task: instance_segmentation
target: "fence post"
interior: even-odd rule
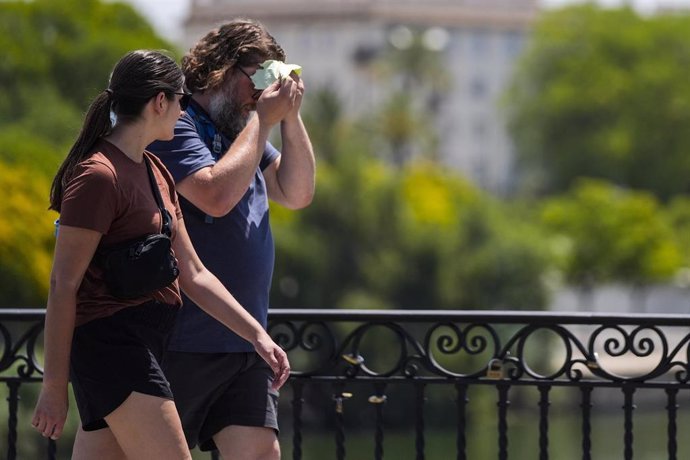
[[[677,456],[677,428],[676,421],[678,405],[677,400],[678,388],[667,388],[666,391],[668,399],[668,403],[666,408],[668,412],[668,427],[667,431],[668,435],[668,441],[667,448],[669,460],[676,460]]]
[[[19,395],[19,387],[21,382],[13,379],[8,381],[7,384],[9,388],[9,394],[7,399],[9,408],[8,421],[8,445],[7,460],[16,460],[17,450],[16,452],[17,440],[17,419]]]
[[[469,401],[467,396],[468,386],[467,384],[456,384],[457,400],[457,422],[458,424],[456,446],[457,454],[457,460],[466,460],[466,430],[467,426],[466,421],[466,407]]]
[[[582,398],[581,402],[582,416],[582,460],[591,460],[591,410],[592,406],[591,399],[591,394],[593,390],[593,386],[584,386],[580,388]]]
[[[333,397],[335,404],[335,411],[336,431],[335,435],[336,439],[336,456],[337,460],[344,460],[346,452],[345,447],[344,407],[343,402],[351,397],[353,394],[344,392],[344,386],[342,383],[334,384],[335,393]]]
[[[424,419],[425,389],[425,383],[418,383],[415,385],[416,395],[416,422],[415,426],[416,438],[415,442],[416,450],[416,460],[425,460],[425,443],[424,432],[425,428]]]
[[[540,398],[539,405],[540,409],[539,436],[540,460],[548,460],[549,457],[548,452],[548,428],[549,408],[550,404],[549,397],[549,393],[551,389],[551,385],[543,385],[538,387],[540,394]]]
[[[633,395],[636,389],[629,385],[624,385],[622,389],[624,396],[624,403],[623,407],[624,411],[624,456],[625,460],[633,460],[633,418],[632,414],[635,408],[636,408],[633,402]]]
[[[368,401],[374,405],[376,414],[375,439],[375,447],[374,458],[377,460],[383,460],[383,441],[384,437],[383,422],[383,406],[387,398],[384,393],[386,387],[385,383],[379,383],[375,385],[375,395],[371,396]]]
[[[293,405],[293,460],[301,460],[302,456],[302,409],[304,401],[303,398],[303,385],[301,381],[297,380],[292,382],[293,394],[292,407]]]
[[[499,455],[498,453],[499,460],[507,460],[508,456],[508,435],[507,414],[507,410],[510,403],[508,399],[508,394],[510,387],[510,385],[503,383],[496,384],[499,395],[499,399],[497,404],[498,408],[498,437]]]

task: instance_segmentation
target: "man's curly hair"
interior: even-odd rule
[[[285,54],[283,50],[260,22],[249,19],[236,19],[212,30],[197,43],[182,59],[182,67],[186,80],[186,87],[193,92],[201,92],[217,88],[224,80],[226,73],[236,65],[247,66],[262,62],[267,59],[285,61]]]

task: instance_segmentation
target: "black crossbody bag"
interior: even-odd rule
[[[135,298],[170,285],[179,275],[177,261],[172,252],[171,231],[172,217],[165,207],[150,164],[148,159],[144,157],[151,187],[162,217],[162,232],[127,241],[99,251],[97,255],[100,265],[103,269],[105,282],[114,297],[125,299]]]

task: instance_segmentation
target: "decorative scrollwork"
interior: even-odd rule
[[[419,358],[422,354],[419,345],[411,334],[405,328],[398,324],[387,322],[375,322],[365,324],[357,328],[343,341],[342,354],[346,355],[363,357],[359,362],[350,365],[350,368],[346,370],[346,375],[355,375],[361,373],[369,377],[387,377],[395,375],[408,375],[413,370],[407,367],[411,359]],[[381,344],[387,349],[386,353],[366,353],[363,343],[368,339],[372,342],[367,349],[380,349]],[[392,365],[388,369],[376,371],[374,367],[384,366],[384,361],[389,361],[394,356]],[[389,332],[390,339],[382,343],[382,338],[386,336],[385,331]],[[367,355],[371,356],[369,360],[365,359]]]
[[[37,351],[38,340],[43,330],[43,320],[38,321],[24,322],[6,321],[0,322],[0,331],[2,355],[0,357],[0,378],[18,377],[24,379],[30,379],[39,377],[44,372],[38,360]],[[13,340],[13,333],[17,339]]]
[[[298,335],[297,328],[294,323],[290,321],[284,322],[275,322],[268,325],[268,332],[276,343],[277,344],[286,351],[294,350],[298,343]]]
[[[498,333],[492,325],[480,323],[467,324],[464,328],[453,322],[440,322],[431,326],[425,334],[423,350],[427,357],[428,370],[434,374],[449,377],[478,377],[485,374],[486,369],[479,368],[473,371],[460,372],[451,370],[446,362],[453,362],[456,366],[469,367],[477,367],[477,360],[471,358],[483,355],[490,357],[497,356],[501,341]],[[442,356],[445,363],[440,362]]]
[[[589,337],[588,350],[589,354],[596,357],[597,366],[592,368],[592,372],[599,378],[614,381],[647,381],[671,373],[671,363],[674,355],[678,353],[679,347],[669,354],[668,336],[657,326],[641,325],[628,330],[619,325],[612,325],[608,324],[599,326]],[[684,378],[677,374],[675,379]],[[604,354],[597,354],[597,348]],[[596,347],[601,342],[604,346]]]
[[[542,312],[473,312],[417,311],[413,313],[382,311],[276,310],[271,312],[269,332],[277,343],[288,351],[295,378],[376,379],[431,379],[469,382],[495,378],[510,381],[560,382],[564,384],[633,382],[637,384],[653,381],[684,386],[690,384],[690,317],[662,317],[642,316],[638,319],[623,315],[598,318]],[[43,372],[38,360],[43,323],[43,311],[0,310],[0,378],[38,379]]]
[[[288,352],[302,352],[300,363],[302,368],[293,369],[293,375],[309,376],[330,372],[337,360],[336,355],[337,341],[335,333],[327,323],[320,321],[308,321],[298,324],[293,321],[274,321],[269,324],[268,331],[276,343]]]
[[[627,317],[621,317],[619,323],[609,317],[597,324],[589,320],[584,324],[572,318],[563,322],[558,314],[540,313],[538,321],[526,316],[524,321],[511,320],[502,322],[502,313],[479,315],[467,313],[472,319],[468,322],[460,312],[449,313],[447,319],[439,321],[442,312],[431,312],[428,318],[416,314],[414,321],[403,313],[391,320],[391,315],[380,316],[380,312],[358,313],[355,326],[346,330],[335,326],[340,322],[353,322],[344,311],[337,320],[326,321],[331,327],[330,334],[307,338],[303,326],[287,328],[297,337],[279,342],[288,350],[299,349],[309,352],[322,348],[322,341],[328,336],[328,348],[336,350],[319,369],[302,372],[297,366],[295,375],[304,377],[337,376],[348,378],[449,378],[469,381],[497,378],[513,381],[557,381],[575,384],[584,381],[597,382],[640,382],[663,379],[682,384],[690,383],[690,338],[685,332],[687,325],[682,328],[667,325],[663,328],[646,321],[636,324]]]

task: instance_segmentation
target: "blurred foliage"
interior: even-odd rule
[[[277,247],[277,264],[271,304],[283,307],[406,308],[543,308],[549,299],[541,278],[548,262],[538,243],[534,226],[511,217],[504,205],[482,192],[457,174],[421,158],[395,167],[375,156],[375,143],[357,123],[338,116],[328,117],[315,116],[338,104],[337,96],[326,90],[313,96],[305,110],[305,121],[314,136],[315,150],[320,153],[323,145],[325,155],[319,157],[316,198],[310,207],[298,213],[290,213],[274,205],[272,218]],[[343,113],[337,108],[332,114]]]
[[[664,216],[657,199],[651,193],[626,190],[602,181],[582,179],[575,183],[572,191],[566,195],[547,199],[543,206],[542,221],[550,231],[553,251],[558,252],[567,281],[577,285],[589,285],[613,281],[621,281],[632,284],[648,284],[670,278],[683,263],[683,253],[668,220]]]
[[[5,96],[0,101],[0,122],[13,121],[31,112],[37,106],[45,109],[47,105],[31,96],[45,91],[57,93],[62,101],[43,101],[58,104],[69,103],[81,112],[87,107],[93,96],[105,88],[112,67],[122,55],[133,49],[148,48],[173,50],[170,44],[158,38],[149,24],[135,12],[131,6],[121,3],[105,3],[98,0],[37,0],[29,2],[0,2],[0,27],[4,32],[0,37],[0,47],[3,51],[3,58],[0,64],[0,86]]]
[[[387,49],[377,64],[378,74],[391,77],[380,108],[356,120],[346,118],[337,92],[324,88],[309,91],[302,111],[318,156],[317,194],[311,207],[296,213],[271,205],[278,260],[270,300],[275,307],[540,309],[549,305],[548,281],[559,272],[567,282],[580,283],[586,280],[644,283],[667,280],[682,266],[690,265],[689,243],[690,201],[680,196],[665,208],[652,196],[600,182],[575,182],[585,172],[623,184],[646,158],[649,178],[663,176],[665,168],[684,175],[678,152],[663,144],[665,162],[644,157],[650,136],[673,140],[679,150],[684,144],[682,131],[657,136],[656,128],[678,128],[665,117],[671,107],[683,122],[683,86],[658,42],[671,43],[679,60],[685,47],[675,40],[684,33],[682,18],[641,19],[628,10],[603,11],[589,5],[548,13],[537,26],[534,42],[511,93],[521,111],[514,111],[512,121],[523,157],[551,167],[550,188],[561,192],[556,198],[500,201],[436,162],[435,110],[451,78],[441,70],[439,52],[423,47],[418,31],[410,31],[408,46]],[[55,214],[46,210],[51,177],[77,133],[90,98],[105,87],[111,67],[126,51],[137,48],[172,49],[127,5],[90,0],[0,2],[0,23],[6,32],[0,39],[6,57],[0,63],[0,179],[10,193],[1,207],[7,217],[0,224],[0,305],[42,304],[47,293]],[[645,90],[653,82],[659,104],[650,104]],[[640,59],[649,48],[657,53],[652,64]],[[552,175],[561,170],[573,173],[573,178]],[[599,84],[594,75],[605,75],[606,85]],[[613,23],[624,32],[611,33]]]
[[[13,1],[0,2],[0,48],[4,51],[0,63],[0,184],[7,193],[0,206],[0,281],[0,306],[43,305],[47,296],[53,245],[53,222],[57,215],[47,210],[50,184],[58,166],[81,128],[82,118],[93,96],[105,88],[113,65],[128,51],[139,48],[167,49],[174,55],[173,46],[156,36],[149,24],[128,5],[117,3],[105,3],[95,0],[36,0],[31,2]]]
[[[523,185],[526,190],[550,193],[568,190],[579,177],[597,177],[629,188],[648,190],[664,200],[689,191],[690,161],[690,83],[686,71],[690,58],[690,15],[666,15],[640,16],[630,8],[608,9],[588,4],[545,12],[535,26],[530,45],[521,59],[506,99],[509,111],[510,128],[522,163]]]
[[[48,283],[52,259],[53,231],[52,222],[58,215],[46,211],[45,198],[49,185],[45,177],[24,167],[3,166],[0,170],[0,189],[7,191],[4,199],[0,201],[0,213],[3,217],[0,221],[0,293],[0,307],[38,306],[43,304],[47,296]]]
[[[690,196],[686,195],[680,195],[673,198],[669,203],[664,210],[664,217],[674,231],[674,235],[682,254],[683,262],[683,267],[690,267]],[[688,282],[683,284],[690,286],[690,278]]]
[[[311,207],[296,213],[271,204],[277,257],[270,304],[275,307],[447,309],[540,309],[549,306],[550,280],[559,279],[582,286],[618,280],[638,285],[667,281],[690,265],[690,197],[682,194],[690,168],[688,121],[690,117],[689,84],[682,72],[690,57],[690,28],[686,17],[639,18],[630,9],[603,10],[590,5],[549,12],[537,23],[533,39],[508,96],[511,128],[521,159],[526,188],[557,195],[499,201],[437,162],[435,122],[439,102],[451,80],[440,64],[439,53],[424,47],[413,30],[409,47],[386,50],[379,73],[390,78],[381,106],[357,121],[346,118],[336,91],[309,89],[302,112],[317,153],[317,194]],[[54,239],[52,224],[57,215],[47,210],[50,180],[81,126],[83,115],[92,97],[106,86],[111,67],[127,51],[138,48],[171,49],[129,5],[91,0],[0,1],[0,47],[0,186],[7,191],[0,210],[0,306],[41,306],[46,299]],[[391,337],[380,333],[370,346],[385,349]],[[431,405],[439,408],[445,402],[432,394]]]
[[[398,32],[406,36],[405,46],[390,46],[376,64],[376,74],[385,77],[387,92],[379,109],[356,121],[345,118],[337,93],[329,88],[311,92],[303,114],[318,156],[317,191],[313,205],[297,214],[272,206],[272,219],[276,237],[277,264],[272,293],[272,305],[286,307],[401,308],[508,308],[541,309],[548,304],[548,295],[542,276],[549,262],[539,245],[538,230],[531,224],[510,216],[505,205],[482,192],[456,172],[448,170],[435,162],[437,138],[433,123],[439,99],[450,83],[439,52],[424,45],[424,36],[419,31],[401,28]]]
[[[383,50],[382,55],[373,66],[381,88],[385,88],[380,110],[373,113],[361,123],[361,129],[368,131],[378,156],[398,166],[402,165],[409,161],[424,158],[435,162],[438,155],[438,133],[435,127],[441,100],[452,83],[440,48],[429,46],[428,37],[430,29],[425,32],[417,29],[400,26],[390,33],[398,37]]]

